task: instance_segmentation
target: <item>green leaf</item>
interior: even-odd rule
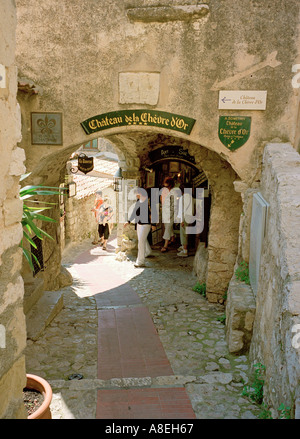
[[[24,231],[23,230],[23,234],[24,236],[31,245],[36,249],[37,249],[37,246],[36,245],[30,236]]]
[[[26,216],[27,220],[27,224],[38,237],[40,239],[42,239],[42,234],[41,236],[40,230],[33,222],[31,218],[27,215]]]
[[[23,227],[23,231],[24,233],[24,228],[26,228],[31,235],[32,231],[30,227],[27,223],[22,221],[21,223]]]
[[[244,261],[242,261],[237,268],[235,272],[235,275],[237,279],[242,281],[246,283],[248,285],[250,285],[249,268],[248,264]]]
[[[20,190],[19,195],[22,200],[37,196],[38,195],[59,195],[63,190],[67,190],[67,188],[63,188],[59,189],[55,187],[40,186],[36,186],[28,185],[29,186],[22,187]]]
[[[197,292],[203,296],[204,297],[206,297],[206,284],[204,283],[200,284],[200,283],[198,280],[196,284],[192,289],[193,291]]]
[[[46,216],[37,214],[35,212],[34,217],[34,219],[43,220],[41,221],[50,222],[56,222],[56,220]]]
[[[40,213],[53,208],[53,206],[57,206],[57,202],[49,202],[42,200],[38,200],[36,196],[47,196],[60,195],[63,191],[67,191],[67,188],[62,188],[39,185],[26,185],[20,189],[19,194],[20,198],[23,202],[23,214],[21,223],[23,227],[23,238],[25,239],[36,249],[37,247],[30,235],[35,234],[37,238],[41,240],[46,237],[52,240],[55,239],[35,224],[36,220],[44,222],[56,222],[56,220]],[[34,254],[23,247],[23,241],[22,239],[20,246],[23,250],[23,253],[31,268],[34,272],[33,259],[39,267],[40,264],[37,258]],[[20,181],[22,181],[28,177],[30,173],[21,176]],[[27,200],[25,205],[24,200]]]
[[[21,246],[21,247],[23,251],[23,253],[32,270],[33,272],[34,270],[34,268],[31,257],[31,252],[28,251],[28,250]]]
[[[64,190],[67,188],[59,188],[50,186],[36,185],[28,185],[23,187],[19,190],[22,192],[23,191],[30,192],[38,190],[38,191],[40,190],[44,191],[46,189],[51,189],[50,193],[59,193],[61,189],[62,190]]]
[[[38,266],[41,267],[39,262],[35,254],[31,252],[31,257],[33,257]]]
[[[54,240],[54,238],[44,231],[45,230],[39,229],[42,234],[52,240]]]
[[[45,210],[49,210],[53,208],[52,206],[55,205],[57,205],[57,203],[46,203],[49,204],[53,205],[51,206],[40,206],[43,207],[38,209],[38,211],[36,206],[28,206],[24,204],[24,210],[33,210],[37,212],[41,212]]]

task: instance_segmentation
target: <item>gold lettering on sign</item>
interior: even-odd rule
[[[220,131],[221,134],[231,135],[236,134],[236,130],[226,130],[223,128],[221,128]]]
[[[114,126],[120,124],[122,124],[123,120],[121,116],[110,118],[106,117],[101,119],[101,120],[96,119],[92,119],[88,124],[90,129],[94,130],[101,127],[107,127]]]
[[[171,129],[175,129],[189,134],[192,126],[189,125],[195,120],[193,120],[179,115],[166,113],[143,110],[133,110],[132,112],[128,110],[120,113],[113,112],[97,116],[95,116],[89,120],[85,121],[82,125],[85,123],[87,125],[83,128],[88,132],[98,131],[101,129],[111,128],[116,126],[149,125]]]

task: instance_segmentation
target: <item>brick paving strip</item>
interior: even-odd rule
[[[96,301],[98,312],[98,380],[112,380],[118,378],[153,378],[161,376],[173,376],[174,374],[156,330],[147,307],[143,306],[137,293],[113,270],[100,260],[96,271],[93,264],[88,266],[88,255],[84,254],[76,258],[77,271],[81,279],[88,283]],[[196,418],[191,403],[184,387],[150,388],[132,388],[110,389],[98,389],[96,419],[160,419],[167,418],[180,419],[184,418],[191,419]],[[130,381],[134,383],[134,379]]]
[[[132,259],[116,260],[113,240],[108,246],[108,252],[104,251],[87,240],[81,243],[72,244],[64,251],[63,264],[73,276],[73,285],[63,289],[64,307],[36,341],[28,340],[26,351],[26,372],[37,374],[48,380],[54,390],[51,408],[53,419],[88,419],[103,418],[116,419],[129,418],[133,419],[166,418],[195,417],[199,419],[257,419],[260,409],[247,398],[241,396],[242,387],[249,382],[250,371],[248,356],[235,357],[229,353],[225,337],[225,326],[216,319],[224,314],[224,308],[209,304],[205,298],[191,290],[197,280],[192,273],[193,258],[178,261],[175,249],[165,254],[155,251],[147,269],[134,269]],[[183,406],[179,413],[167,413],[164,392],[170,391],[169,408],[177,410],[175,399]],[[105,331],[112,331],[115,343],[107,343]],[[78,373],[84,375],[82,380],[68,380],[69,376]],[[108,368],[109,364],[118,369],[112,374]],[[112,406],[110,394],[116,397]],[[191,411],[185,414],[186,405]],[[104,275],[100,276],[100,266]],[[139,369],[134,368],[139,363]]]

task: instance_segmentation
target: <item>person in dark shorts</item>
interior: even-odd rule
[[[97,245],[99,240],[99,230],[98,232],[99,227],[98,220],[97,221],[98,211],[103,202],[102,193],[102,191],[97,191],[95,195],[95,199],[93,208],[91,209],[94,214],[95,218],[95,228],[93,232],[93,239],[92,244]]]
[[[110,221],[113,215],[113,210],[109,203],[108,197],[106,195],[103,202],[98,211],[98,231],[100,239],[100,246],[102,246],[103,250],[106,250],[107,241],[110,235],[109,221]]]

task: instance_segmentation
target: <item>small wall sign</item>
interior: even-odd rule
[[[189,154],[188,150],[186,150],[182,147],[178,145],[171,145],[169,146],[165,146],[155,150],[149,152],[149,157],[151,161],[151,163],[155,163],[155,162],[167,159],[178,160],[182,160],[188,162],[192,164],[195,164],[195,158]]]
[[[0,88],[6,88],[6,69],[4,65],[0,64]]]
[[[40,113],[36,112],[32,112],[31,115],[31,137],[32,135],[31,144],[58,145],[63,145],[62,134],[62,113],[54,113],[42,112]]]
[[[154,188],[155,186],[155,171],[151,172],[147,172],[146,179],[146,188]]]
[[[251,121],[251,117],[237,116],[219,116],[219,126],[218,133],[220,141],[229,149],[233,151],[239,148],[245,144],[249,138],[250,134]]]
[[[134,110],[123,110],[96,115],[80,123],[86,133],[89,134],[111,128],[123,126],[154,126],[179,131],[189,135],[195,123],[195,120],[184,116],[160,111],[142,109],[138,109]]]
[[[207,179],[207,178],[204,172],[202,171],[201,170],[197,176],[193,178],[193,183],[194,187],[198,187],[198,186],[208,180]]]
[[[266,110],[266,105],[267,91],[251,90],[221,90],[219,93],[219,109],[224,109],[247,110]]]

